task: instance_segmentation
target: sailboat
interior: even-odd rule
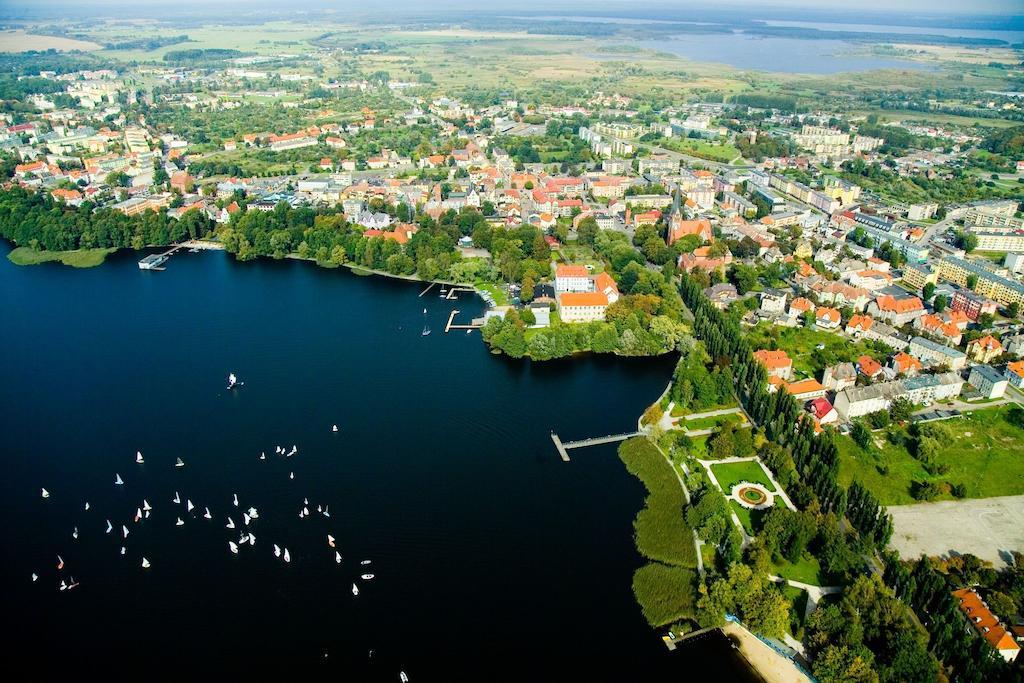
[[[124,525],[122,525],[123,538],[127,538],[129,534],[129,532],[128,528]]]
[[[335,547],[335,539],[331,534],[327,534],[327,537],[328,545],[333,548]]]
[[[409,678],[407,674],[403,671],[400,671],[400,679],[401,683],[407,683],[409,682]]]
[[[340,554],[340,552],[336,551],[335,556],[335,560],[338,565],[342,562],[342,557]]]
[[[294,480],[294,472],[290,472],[289,477],[290,480]]]
[[[307,507],[304,507],[302,513],[303,511],[303,516],[309,516],[309,512]]]
[[[283,554],[283,558],[286,563],[290,563],[290,556],[289,552],[287,548],[286,547]]]
[[[335,423],[332,427],[332,432],[336,432],[335,433],[339,431],[338,427]]]
[[[151,506],[146,499],[143,500],[142,510],[146,512],[153,510]]]
[[[255,536],[251,533],[249,533],[248,538],[249,544],[254,547],[256,541]]]
[[[329,505],[325,505],[324,508],[322,515],[326,517],[330,517],[330,514],[328,509]]]
[[[238,508],[239,504],[237,493],[233,495],[233,505]]]
[[[62,570],[64,566],[64,562],[61,556],[58,553],[57,558],[58,559],[57,568],[58,570]]]
[[[144,557],[143,556],[141,564],[142,568],[148,568],[151,566],[149,561]]]
[[[421,333],[421,336],[426,336],[430,335],[431,332],[429,326],[425,324],[423,329]]]
[[[106,534],[110,534],[112,530],[113,529],[112,524],[109,519],[107,520],[106,521],[107,525]]]
[[[211,519],[212,517],[208,507],[207,508],[206,506],[204,515],[203,515],[205,519]]]
[[[90,509],[90,505],[88,501],[86,501],[84,505],[84,510],[87,511]]]
[[[31,574],[33,584],[36,581],[38,580],[38,575],[34,573]]]
[[[41,497],[45,499],[49,498],[50,496],[49,492],[44,488],[42,488],[41,491]]]
[[[123,556],[126,554],[126,549],[123,545],[121,548],[120,554]]]
[[[136,463],[140,464],[144,464],[144,459],[142,453],[141,455],[141,451],[137,451],[136,459]]]
[[[78,581],[75,580],[73,576],[70,576],[70,581],[67,587],[69,591],[70,590],[80,585]]]
[[[136,523],[140,521],[142,517],[142,510],[137,508],[137,510],[136,514],[132,520]]]
[[[184,467],[184,462],[179,456],[176,460],[175,466],[176,468],[180,468]]]
[[[233,521],[229,516],[228,518],[228,522],[226,526],[226,528],[233,529],[235,528],[235,525]]]
[[[59,587],[59,590],[63,591],[67,589],[67,584],[65,580],[62,580]]]
[[[281,549],[277,544],[273,544],[274,552],[275,557],[280,557],[281,555]]]
[[[176,526],[183,526],[184,524],[184,522],[179,516],[176,521]]]
[[[254,507],[250,507],[248,511],[248,513],[251,519],[258,519],[259,517],[258,510]]]
[[[186,501],[187,512],[191,512],[194,508],[195,506],[191,501],[190,499]]]
[[[236,543],[232,541],[228,541],[229,548],[232,553],[234,554],[238,554],[238,547]]]
[[[181,502],[179,493],[176,491],[174,496],[173,501],[176,504],[180,504]]]
[[[309,505],[308,498],[304,498],[304,506],[308,506]]]
[[[250,522],[250,518],[251,519],[247,513],[243,513],[243,519],[244,525],[248,526]]]
[[[73,530],[72,537],[77,540],[78,536],[78,530],[76,525]]]
[[[123,485],[123,481],[119,474],[115,474],[115,485]]]
[[[245,382],[238,381],[237,377],[233,373],[229,373],[228,380],[227,389],[230,390],[243,386]]]
[[[352,592],[354,596],[358,596],[359,592],[359,590],[356,584],[354,582],[352,585]]]
[[[261,454],[259,458],[260,460],[264,460],[266,459],[265,454],[265,452],[261,452]]]

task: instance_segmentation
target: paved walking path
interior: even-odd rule
[[[806,592],[808,596],[804,614],[805,621],[815,611],[820,601],[824,596],[829,595],[839,594],[843,592],[843,586],[818,586],[814,585],[787,579],[776,575],[769,575],[768,579],[775,583],[783,583]]]

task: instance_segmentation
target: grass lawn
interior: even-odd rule
[[[775,488],[767,477],[759,464],[755,461],[747,461],[712,465],[711,469],[726,495],[731,491],[732,487],[742,481],[746,481],[763,485],[768,490],[774,492]]]
[[[743,421],[741,415],[736,413],[688,420],[682,420],[680,424],[690,430],[710,429],[734,423],[738,424]]]
[[[912,481],[928,481],[940,484],[964,484],[967,498],[980,498],[1024,494],[1024,430],[1007,421],[1008,406],[976,410],[960,419],[949,420],[944,423],[950,431],[949,438],[942,439],[935,460],[949,468],[945,474],[929,475],[918,461],[903,447],[895,446],[880,438],[884,445],[867,454],[847,436],[837,436],[837,443],[840,453],[839,482],[846,487],[855,478],[875,494],[884,505],[911,504],[917,502],[911,495]],[[938,499],[954,499],[948,492]]]
[[[728,163],[741,156],[739,149],[728,143],[721,144],[708,141],[689,138],[671,138],[660,142],[664,148],[701,158],[724,163]]]
[[[508,305],[509,301],[508,292],[504,287],[491,283],[478,282],[473,285],[476,289],[490,293],[494,300],[496,306],[501,306]]]
[[[818,560],[809,554],[806,554],[795,563],[791,563],[783,559],[772,565],[770,572],[786,579],[814,585],[825,585],[826,581],[822,573]]]
[[[17,247],[8,254],[8,259],[18,265],[35,265],[43,263],[56,261],[73,267],[84,268],[97,266],[103,263],[107,255],[117,250],[102,248],[77,250],[69,251],[54,251],[36,250],[29,247]]]
[[[748,330],[748,339],[753,349],[784,349],[793,361],[794,374],[799,377],[813,376],[819,379],[825,367],[841,362],[854,361],[862,355],[868,355],[882,362],[891,352],[888,348],[876,342],[862,340],[856,341],[843,335],[803,327],[785,328],[762,323]],[[824,345],[824,349],[818,349],[818,345]]]
[[[704,413],[718,410],[738,407],[738,403],[734,401],[727,404],[715,405],[697,410],[693,410],[676,405],[673,408],[671,415],[674,417],[682,417],[687,415]]]
[[[768,510],[754,510],[744,507],[734,500],[730,499],[728,502],[732,511],[734,511],[749,535],[754,536],[759,532],[762,526],[763,519]]]

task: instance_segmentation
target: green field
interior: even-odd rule
[[[874,434],[882,445],[866,453],[847,436],[837,436],[840,453],[839,482],[846,487],[856,478],[886,505],[911,504],[917,502],[911,494],[912,483],[925,481],[940,484],[963,484],[966,488],[966,498],[979,498],[1024,494],[1024,430],[1010,423],[1006,418],[1009,407],[1000,407],[975,410],[972,414],[943,423],[951,430],[951,437],[943,440],[935,459],[950,469],[944,474],[930,475],[905,447],[893,445],[885,439],[886,431],[900,429],[896,427]],[[939,499],[954,499],[947,491]]]
[[[820,565],[817,559],[807,552],[795,564],[781,558],[778,562],[773,563],[771,572],[786,579],[820,586],[826,584],[826,580],[822,573]]]
[[[892,351],[880,343],[861,340],[855,341],[839,334],[803,327],[785,328],[762,323],[749,330],[747,337],[752,349],[784,349],[793,361],[794,376],[798,377],[814,377],[820,379],[824,368],[841,362],[854,361],[862,355],[868,355],[882,362]],[[824,349],[817,349],[818,345],[824,345]]]
[[[729,163],[741,156],[740,150],[730,143],[717,143],[690,138],[671,138],[660,143],[664,148],[681,153],[722,163]]]
[[[759,464],[755,461],[747,461],[712,465],[711,470],[727,496],[734,485],[744,481],[760,484],[770,491],[775,492],[775,488],[770,481]]]
[[[744,422],[742,415],[735,413],[730,414],[699,418],[688,420],[684,419],[680,421],[680,425],[685,427],[691,431],[696,430],[711,429],[734,423],[738,424]]]
[[[8,259],[18,265],[35,265],[50,262],[59,262],[73,267],[82,268],[94,267],[103,263],[107,255],[116,250],[102,248],[65,251],[46,251],[36,250],[29,247],[17,247],[8,254]]]
[[[737,501],[730,499],[728,502],[730,507],[736,514],[742,524],[749,535],[754,536],[760,531],[762,525],[763,519],[768,510],[753,510],[740,505]]]

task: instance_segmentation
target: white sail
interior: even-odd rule
[[[294,472],[290,472],[289,477],[290,480],[294,480]]]
[[[335,539],[331,534],[327,534],[327,538],[328,544],[331,548],[335,547]]]
[[[205,510],[204,515],[203,515],[205,519],[211,519],[212,517],[208,507],[206,507]]]
[[[142,510],[147,512],[153,509],[146,499],[143,500]]]
[[[123,481],[119,474],[115,474],[115,485],[123,485]]]
[[[237,544],[232,541],[228,541],[228,543],[230,551],[234,554],[238,554],[238,548]]]
[[[123,556],[126,554],[126,549],[123,545],[121,548],[120,554]]]
[[[251,519],[247,513],[243,513],[243,519],[244,525],[248,526],[250,522],[250,518]]]
[[[308,498],[304,498],[304,505],[308,506],[309,505]]]
[[[260,458],[258,459],[262,460],[265,460],[265,452],[261,452]]]
[[[137,508],[137,510],[136,514],[133,521],[138,522],[142,517],[142,512],[140,508]]]
[[[275,557],[280,557],[281,555],[281,551],[280,547],[276,544],[273,545]]]
[[[226,528],[233,529],[235,528],[235,525],[233,521],[229,516],[228,518],[228,522],[226,526]]]
[[[249,544],[254,547],[256,540],[255,536],[251,533],[249,533],[248,538]]]
[[[36,582],[38,579],[38,575],[34,573],[31,574],[32,582]]]
[[[335,556],[335,560],[338,565],[342,562],[342,557],[340,554],[340,552],[336,551]]]
[[[175,466],[179,468],[183,467],[184,463],[183,461],[179,456],[176,460]]]
[[[237,493],[233,495],[233,505],[238,508],[239,504]]]
[[[106,520],[107,525],[106,534],[110,534],[113,528],[111,522],[108,518],[108,520]]]
[[[74,539],[77,539],[78,537],[78,531],[77,527],[78,526],[74,527],[72,535]]]
[[[283,555],[283,560],[284,558],[285,562],[290,563],[290,556],[289,552],[287,548],[285,548]]]
[[[140,464],[144,464],[144,459],[142,453],[141,455],[141,451],[137,451],[136,462]]]
[[[57,568],[58,570],[62,570],[64,566],[64,562],[61,556],[58,553],[57,558],[58,562],[57,563]]]
[[[184,524],[184,522],[179,516],[176,521],[176,526],[183,526]]]
[[[332,432],[338,432],[339,430],[337,425],[335,423],[332,427]]]
[[[176,504],[180,504],[181,500],[179,494],[176,490],[172,503],[173,502]]]
[[[88,501],[86,501],[84,505],[84,510],[87,511],[90,509],[90,505]]]
[[[190,499],[188,500],[187,501],[187,511],[190,512],[194,509],[195,506],[193,504]]]
[[[49,498],[50,496],[49,492],[45,488],[41,488],[41,497],[45,499],[45,498]]]
[[[352,592],[354,596],[358,596],[359,592],[359,590],[356,584],[354,582],[352,585]]]
[[[148,568],[151,566],[149,561],[144,557],[143,556],[141,564],[142,568]]]
[[[129,535],[129,531],[127,527],[123,524],[122,527],[123,536],[125,539]]]

